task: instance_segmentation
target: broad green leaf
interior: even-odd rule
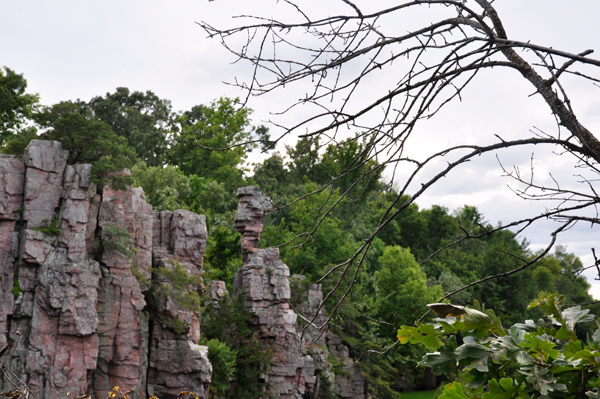
[[[476,343],[472,336],[467,336],[469,337],[465,337],[465,343],[457,348],[455,352],[457,356],[457,360],[470,359],[481,359],[489,357],[491,349],[485,346]]]
[[[468,399],[468,397],[465,393],[463,386],[457,382],[445,385],[442,395],[439,396],[439,399]]]
[[[398,334],[397,336],[401,344],[411,343],[413,344],[422,343],[429,348],[436,348],[440,346],[440,344],[437,338],[441,333],[435,330],[434,325],[422,324],[416,327],[403,326],[398,330]]]
[[[570,365],[565,365],[567,366],[563,366],[553,367],[549,369],[552,374],[559,374],[563,372],[565,372],[579,370],[581,369],[581,367],[577,367]]]
[[[491,379],[489,382],[489,390],[482,395],[482,399],[500,399],[511,398],[512,394],[515,389],[513,386],[513,380],[510,378],[502,378],[499,383],[496,379]]]
[[[443,352],[435,352],[433,353],[429,353],[423,356],[422,360],[419,364],[425,367],[430,367],[435,375],[447,374],[456,372],[456,365],[457,361],[455,355],[451,353]]]
[[[574,358],[575,354],[583,350],[583,345],[581,341],[577,340],[578,341],[573,341],[568,343],[564,348],[564,355],[566,359],[570,359]]]
[[[442,319],[438,318],[433,320],[436,322],[442,327],[444,333],[453,333],[464,330],[464,324],[455,318],[453,317],[447,317],[449,318]]]
[[[491,309],[490,309],[486,311],[486,313],[490,319],[490,324],[494,327],[493,331],[498,335],[502,337],[506,334],[506,333],[503,326],[502,326],[500,318],[496,316],[495,312]]]
[[[474,330],[482,327],[491,325],[491,321],[489,316],[484,313],[477,310],[466,307],[465,310],[468,313],[464,316],[464,320],[463,322],[465,330]]]
[[[543,361],[547,362],[549,358],[555,359],[559,356],[559,352],[553,348],[557,345],[554,343],[546,340],[535,334],[531,333],[527,333],[525,336],[525,340],[518,345],[523,348],[527,349],[529,354],[539,358],[537,355],[541,355]]]
[[[600,329],[598,329],[593,333],[592,338],[592,340],[597,343],[600,343]]]
[[[559,294],[550,293],[544,292],[540,292],[538,298],[530,303],[527,308],[528,310],[535,307],[540,307],[546,314],[554,316],[559,322],[563,323],[562,314],[559,307],[560,302],[564,301],[564,296]]]
[[[520,351],[515,354],[515,358],[520,365],[528,365],[532,363],[535,359],[535,358],[531,356],[524,351]]]
[[[560,329],[556,332],[555,337],[558,339],[562,340],[569,339],[573,341],[577,339],[575,333],[567,328],[566,329],[566,325],[562,325]]]
[[[590,310],[588,309],[583,309],[578,305],[573,307],[566,309],[562,312],[564,322],[563,326],[567,325],[566,326],[570,332],[573,332],[575,328],[575,324],[579,322],[593,321],[593,317],[591,320],[586,317]]]
[[[529,331],[532,332],[537,331],[538,327],[532,320],[526,320],[525,323],[515,323],[510,329],[515,328],[519,330]]]

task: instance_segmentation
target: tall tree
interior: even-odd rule
[[[117,135],[126,139],[129,146],[135,149],[137,157],[141,159],[149,166],[161,166],[165,165],[168,148],[168,143],[173,126],[173,114],[170,100],[161,99],[151,91],[142,92],[138,91],[131,92],[128,88],[118,87],[114,93],[108,93],[103,97],[98,96],[93,98],[87,103],[79,101],[79,105],[86,111],[91,111],[95,117],[107,124]]]
[[[246,159],[248,151],[256,145],[244,144],[251,140],[252,133],[249,127],[250,123],[249,117],[251,112],[248,108],[239,108],[236,100],[221,98],[207,106],[199,105],[184,113],[177,119],[178,127],[174,136],[171,150],[169,154],[169,162],[173,165],[177,166],[187,175],[194,174],[198,176],[223,182],[232,190],[243,184],[243,168],[242,163]]]
[[[8,67],[4,67],[4,72],[0,67],[0,146],[3,146],[13,135],[17,133],[35,109],[40,97],[36,94],[29,94],[25,92],[27,87],[27,82],[22,74],[18,74]]]
[[[91,163],[93,181],[101,185],[111,180],[118,184],[125,183],[119,177],[111,177],[114,173],[119,172],[126,168],[131,168],[136,162],[135,152],[127,143],[126,139],[115,134],[107,124],[89,114],[78,104],[69,101],[55,104],[49,107],[44,107],[32,117],[44,130],[40,139],[61,141],[63,149],[69,150],[69,164],[82,163]]]

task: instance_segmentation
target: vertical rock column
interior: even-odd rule
[[[148,377],[148,394],[157,396],[164,399],[176,398],[181,391],[192,391],[202,398],[207,398],[212,372],[212,368],[207,356],[207,347],[198,345],[200,337],[199,313],[178,308],[173,299],[163,294],[155,298],[154,309],[155,315],[152,328]],[[165,211],[154,214],[153,257],[154,266],[172,270],[178,263],[191,276],[200,276],[202,272],[203,257],[206,249],[207,235],[205,217],[185,210],[179,210],[174,212]],[[187,331],[179,333],[169,326],[169,320],[177,320],[179,324],[185,325]],[[159,280],[154,284],[162,284]]]
[[[279,250],[275,248],[257,249],[265,212],[270,209],[270,201],[257,187],[247,187],[238,189],[239,206],[235,221],[236,229],[242,234],[241,243],[245,262],[234,277],[234,286],[237,295],[244,294],[244,306],[255,315],[254,325],[270,343],[275,352],[272,366],[267,375],[267,381],[271,392],[275,397],[287,399],[297,399],[316,396],[319,388],[318,379],[327,377],[333,384],[333,389],[340,398],[362,399],[366,397],[365,381],[360,371],[349,356],[348,349],[335,334],[326,331],[322,334],[313,323],[306,329],[304,340],[299,339],[308,319],[313,317],[322,303],[323,297],[319,284],[309,287],[306,300],[297,308],[307,316],[300,322],[298,316],[290,307],[291,292],[288,267],[279,259]],[[342,366],[343,372],[338,375],[333,373],[330,359],[332,355]],[[326,319],[325,311],[321,307],[315,319],[316,325],[322,325]],[[296,276],[300,284],[304,277]]]
[[[25,173],[23,215],[24,227],[21,233],[18,270],[19,293],[11,320],[9,336],[16,344],[11,364],[13,372],[30,385],[31,393],[37,397],[48,399],[61,398],[68,392],[74,395],[83,395],[88,393],[90,372],[96,367],[97,340],[95,334],[98,322],[95,308],[99,274],[97,262],[86,260],[85,245],[85,232],[89,203],[90,165],[80,165],[76,167],[66,167],[67,151],[62,151],[60,143],[34,140],[27,147],[24,157],[27,168]]]
[[[142,189],[129,187],[123,192],[106,187],[103,192],[98,218],[102,236],[103,250],[100,267],[102,275],[99,289],[97,309],[99,320],[98,332],[99,346],[97,367],[92,376],[93,395],[98,398],[107,397],[108,392],[115,386],[120,386],[123,391],[134,389],[134,398],[146,398],[146,382],[148,331],[148,316],[143,310],[146,304],[140,284],[133,274],[132,267],[136,268],[143,276],[149,276],[151,264],[148,252],[152,242],[152,207],[146,203]]]
[[[272,347],[276,353],[271,367],[266,378],[271,392],[278,398],[287,399],[301,399],[312,392],[316,381],[313,357],[304,352],[303,344],[296,329],[297,315],[290,307],[289,268],[279,258],[279,250],[275,248],[257,249],[265,213],[271,206],[271,202],[257,187],[239,188],[237,193],[240,200],[235,220],[235,227],[242,234],[241,243],[244,256],[244,263],[234,278],[234,285],[237,295],[243,294],[245,299],[245,307],[255,315],[254,325],[270,342]]]
[[[23,185],[24,202],[22,208],[23,222],[20,235],[19,252],[19,259],[15,269],[16,277],[14,291],[18,296],[14,304],[9,333],[9,339],[15,342],[11,364],[12,370],[25,381],[31,384],[32,394],[43,398],[45,385],[44,375],[49,371],[55,352],[50,348],[50,344],[56,336],[50,337],[45,345],[39,342],[31,342],[31,339],[39,339],[40,330],[57,326],[42,326],[39,311],[33,312],[40,269],[49,253],[53,250],[56,240],[55,236],[48,236],[41,232],[32,229],[49,225],[56,217],[62,191],[62,181],[68,153],[63,151],[60,143],[33,140],[27,147],[23,158],[26,167]],[[43,364],[27,363],[32,356],[42,358]],[[32,336],[38,333],[38,337]]]
[[[237,231],[241,233],[241,245],[244,263],[249,260],[250,256],[257,250],[260,238],[263,228],[264,217],[266,212],[272,209],[272,203],[257,186],[248,186],[237,189],[237,195],[239,202],[234,224]]]
[[[25,166],[23,162],[15,158],[0,155],[0,348],[6,344],[6,333],[8,329],[8,317],[13,314],[14,296],[12,292],[14,276],[14,265],[18,252],[18,234],[15,230],[16,224],[21,218],[20,211],[22,211]]]
[[[98,316],[96,312],[97,291],[100,275],[98,262],[86,258],[85,234],[89,205],[89,195],[91,165],[66,166],[60,210],[58,217],[61,234],[56,236],[39,270],[34,301],[33,313],[27,360],[27,368],[31,368],[30,383],[43,386],[43,398],[48,399],[64,398],[68,391],[73,395],[84,395],[88,393],[91,373],[96,367],[98,344],[96,332],[98,325]],[[43,237],[43,243],[48,244],[47,238]],[[46,235],[38,230],[36,234]],[[26,247],[29,240],[25,239]]]
[[[320,379],[327,378],[332,384],[332,389],[340,399],[362,399],[367,397],[366,383],[361,371],[349,355],[349,349],[336,334],[329,330],[321,331],[316,326],[322,326],[327,318],[323,307],[317,312],[323,301],[322,288],[320,284],[312,284],[305,293],[306,299],[296,306],[296,310],[307,317],[299,318],[298,330],[303,330],[307,325],[305,332],[304,351],[311,353],[314,360],[315,369]],[[331,358],[335,359],[339,370],[338,374],[334,374],[332,369]],[[302,286],[301,281],[306,280],[304,276],[295,275],[291,277]],[[317,314],[313,324],[307,326],[308,319],[312,319]],[[318,385],[315,389],[319,389]]]

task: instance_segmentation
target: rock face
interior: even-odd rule
[[[204,347],[197,345],[199,334],[198,314],[170,310],[170,297],[154,305],[153,311],[179,318],[188,326],[188,334],[176,334],[161,324],[150,320],[145,297],[150,286],[151,269],[177,259],[189,274],[200,275],[206,242],[205,217],[185,211],[154,214],[140,187],[119,191],[106,188],[99,194],[91,181],[91,165],[67,165],[68,152],[61,149],[61,143],[34,140],[28,146],[22,160],[12,157],[0,156],[0,347],[9,342],[11,346],[10,368],[37,399],[51,399],[90,394],[93,398],[104,398],[116,384],[124,391],[134,389],[130,397],[145,398],[148,393],[168,398],[183,390],[192,390],[206,398],[212,370]],[[4,375],[0,375],[0,391],[15,389]],[[152,376],[152,384],[145,379]]]
[[[277,398],[292,399],[314,397],[318,394],[320,379],[327,378],[332,382],[335,393],[341,398],[366,398],[365,380],[349,355],[348,349],[335,334],[317,329],[325,320],[324,309],[320,310],[313,325],[310,325],[302,338],[303,326],[308,324],[308,318],[299,318],[297,313],[290,306],[291,293],[289,268],[279,259],[279,250],[275,248],[257,249],[265,211],[271,202],[255,186],[238,189],[239,206],[235,221],[236,229],[242,233],[242,247],[245,262],[234,277],[234,287],[237,295],[244,294],[244,306],[255,315],[254,325],[270,343],[276,354],[271,368],[266,378],[271,391]],[[314,315],[322,302],[323,298],[320,286],[313,285],[307,292],[307,298],[298,308],[307,315]],[[329,356],[334,357],[338,363],[342,365],[343,372],[336,376],[333,372]]]
[[[156,301],[153,309],[159,316],[153,326],[152,338],[150,344],[150,360],[148,374],[148,395],[163,398],[176,398],[182,390],[193,391],[201,397],[208,397],[208,392],[212,369],[207,357],[207,347],[194,344],[200,339],[199,313],[178,309],[171,299],[161,295]],[[153,231],[154,267],[172,270],[180,265],[190,276],[201,276],[203,258],[206,248],[206,230],[205,217],[185,210],[179,210],[174,212],[164,211],[153,215]],[[176,319],[188,325],[188,331],[177,334],[159,321]]]

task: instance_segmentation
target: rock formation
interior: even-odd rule
[[[185,210],[153,212],[141,188],[113,189],[108,186],[100,190],[92,183],[91,165],[67,165],[68,154],[58,142],[32,140],[22,158],[0,156],[0,349],[8,342],[11,351],[1,359],[15,375],[0,374],[0,391],[27,389],[37,399],[54,399],[89,395],[94,399],[106,398],[113,387],[118,386],[133,399],[156,395],[161,399],[173,399],[182,391],[193,391],[201,398],[207,398],[212,371],[205,346],[198,345],[200,337],[200,310],[182,307],[174,294],[175,280],[168,277],[170,273],[183,273],[195,282],[178,288],[181,295],[192,289],[209,298],[216,308],[227,295],[225,282],[210,282],[204,292],[200,283],[207,236],[205,217]],[[324,377],[332,382],[335,393],[341,398],[364,398],[364,380],[340,339],[330,331],[320,331],[310,324],[302,338],[307,321],[292,309],[289,269],[279,258],[279,252],[276,248],[257,249],[265,214],[272,204],[256,186],[238,189],[239,205],[234,227],[241,233],[243,265],[236,274],[234,284],[236,292],[244,295],[245,305],[253,314],[253,326],[275,351],[271,369],[264,375],[273,396],[285,399],[314,398]],[[304,301],[298,305],[298,311],[313,316],[323,301],[320,286],[311,286]],[[314,323],[321,326],[326,316],[321,308]],[[333,374],[332,357],[344,373]]]
[[[290,306],[291,293],[289,268],[279,259],[279,250],[275,248],[257,249],[265,210],[269,209],[270,201],[257,187],[245,187],[238,190],[239,206],[235,221],[236,229],[242,233],[241,242],[245,262],[234,278],[234,287],[237,295],[244,295],[244,306],[254,314],[254,325],[270,343],[276,354],[271,367],[266,377],[270,390],[276,397],[284,399],[298,399],[315,396],[319,387],[319,379],[328,378],[333,384],[333,390],[341,398],[366,398],[365,381],[357,367],[349,356],[348,349],[334,333],[317,329],[325,320],[324,308],[320,310],[314,324],[309,326],[302,338],[303,327],[310,319],[299,320],[297,313]],[[314,315],[322,302],[323,298],[320,286],[314,285],[308,291],[306,301],[298,307],[308,315]],[[331,354],[342,367],[343,373],[334,374],[329,357]]]
[[[237,195],[239,202],[234,224],[237,231],[241,233],[241,245],[244,263],[249,260],[250,255],[256,251],[258,247],[258,243],[262,232],[265,213],[272,208],[272,204],[269,198],[266,197],[258,187],[252,186],[238,188]]]
[[[91,181],[91,165],[67,165],[68,152],[63,150],[58,142],[32,140],[22,159],[0,156],[0,347],[10,342],[10,370],[29,387],[31,393],[38,399],[50,399],[89,394],[94,398],[106,398],[109,390],[118,385],[123,392],[132,389],[131,398],[145,398],[147,394],[155,394],[163,398],[175,397],[181,390],[194,390],[201,397],[207,397],[211,373],[205,347],[197,345],[199,334],[198,315],[170,309],[170,297],[154,305],[153,312],[179,318],[188,325],[187,333],[176,334],[158,321],[150,321],[145,295],[149,288],[151,269],[178,261],[190,275],[200,275],[206,242],[205,217],[184,211],[153,213],[140,187],[119,191],[107,187],[99,194]],[[0,376],[0,390],[11,390],[15,388]]]

